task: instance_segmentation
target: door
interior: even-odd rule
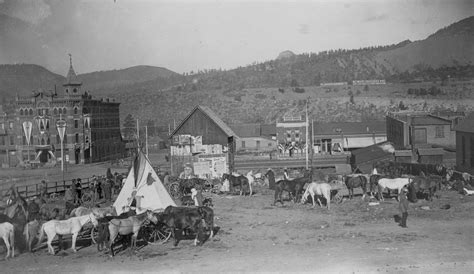
[[[414,131],[414,144],[426,144],[427,142],[427,136],[426,129],[422,128],[419,129],[415,128]]]

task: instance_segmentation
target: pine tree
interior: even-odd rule
[[[123,125],[123,131],[125,139],[133,139],[136,134],[136,125],[135,120],[131,114],[128,114],[125,119]]]

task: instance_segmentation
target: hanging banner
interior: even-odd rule
[[[56,123],[57,129],[60,136],[61,142],[63,141],[66,128],[66,121],[62,120],[58,120]]]
[[[30,121],[26,121],[24,122],[23,123],[23,127],[25,135],[27,142],[28,145],[30,145],[30,141],[32,129],[32,122]]]

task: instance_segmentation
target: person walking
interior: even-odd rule
[[[399,225],[404,228],[407,228],[407,224],[408,210],[408,202],[406,194],[407,194],[408,190],[405,186],[400,192],[399,197],[399,208],[400,212],[402,215],[401,220]]]

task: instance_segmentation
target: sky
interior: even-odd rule
[[[320,0],[311,1],[229,0],[214,1],[182,0],[174,1],[126,0],[0,0],[0,64],[31,63],[41,65],[58,74],[66,75],[69,64],[69,53],[73,55],[74,68],[78,74],[102,70],[120,69],[138,65],[147,65],[164,67],[179,73],[208,69],[230,69],[276,58],[281,51],[290,50],[297,54],[334,49],[352,49],[361,47],[393,44],[408,39],[413,41],[424,39],[439,29],[473,15],[474,5],[472,0],[342,0],[338,1]]]

